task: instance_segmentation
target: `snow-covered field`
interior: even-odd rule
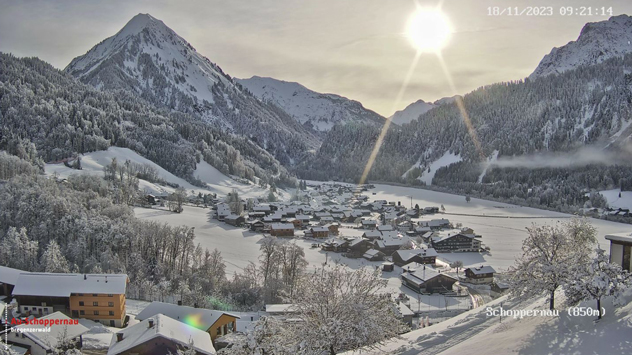
[[[106,151],[91,152],[81,156],[82,170],[77,170],[66,167],[63,163],[55,164],[46,164],[45,169],[46,173],[50,175],[57,173],[59,177],[66,178],[73,174],[90,174],[103,176],[103,167],[110,164],[114,157],[121,164],[128,160],[140,164],[148,164],[157,170],[160,178],[183,187],[188,191],[207,193],[216,193],[223,196],[230,192],[234,187],[244,197],[258,197],[267,196],[268,191],[253,184],[242,184],[223,174],[214,167],[203,161],[197,165],[194,176],[207,183],[209,188],[205,189],[192,185],[185,180],[172,174],[153,162],[141,156],[128,148],[111,147]],[[168,186],[163,186],[140,179],[139,184],[140,191],[158,195],[172,193],[175,189]],[[289,197],[289,194],[278,189],[282,196]]]
[[[632,209],[632,191],[622,191],[619,189],[614,189],[612,190],[608,190],[600,191],[600,194],[604,196],[607,200],[608,204],[611,208],[617,208]]]

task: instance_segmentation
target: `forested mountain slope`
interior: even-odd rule
[[[255,175],[268,183],[294,183],[287,172],[273,156],[248,139],[221,131],[195,116],[165,109],[161,109],[126,91],[103,91],[81,83],[67,74],[36,58],[17,58],[8,54],[0,54],[0,148],[32,160],[40,157],[46,161],[62,160],[74,154],[107,149],[110,145],[130,148],[175,174],[197,184],[202,184],[193,177],[197,162],[203,159],[224,173],[255,180]]]
[[[546,152],[561,152],[574,151],[579,147],[590,146],[605,156],[602,163],[615,164],[621,156],[617,152],[628,143],[632,130],[630,126],[632,115],[632,55],[614,58],[593,66],[584,66],[562,74],[486,86],[466,95],[462,99],[473,129],[469,130],[456,103],[443,104],[398,129],[391,130],[386,136],[368,179],[398,182],[406,181],[420,183],[416,179],[434,162],[449,152],[460,157],[463,161],[438,170],[432,183],[466,193],[487,188],[486,183],[502,183],[507,190],[502,196],[511,197],[515,189],[534,192],[533,187],[555,185],[554,181],[527,175],[519,164],[511,165],[525,181],[517,185],[506,169],[494,175],[490,172],[501,168],[492,168],[483,176],[488,158],[497,151],[499,160]],[[301,176],[317,176],[324,179],[328,175],[352,181],[360,177],[380,130],[370,127],[346,126],[333,128],[312,160],[297,169]],[[597,178],[597,182],[580,181],[572,198],[576,199],[582,189],[603,187],[621,184],[617,177]],[[572,166],[560,164],[561,170],[550,174],[553,180],[558,179],[560,174],[573,175]],[[602,177],[611,169],[594,169]],[[484,184],[476,184],[480,176]],[[532,172],[539,166],[530,166]]]

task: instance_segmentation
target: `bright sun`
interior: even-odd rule
[[[443,12],[437,8],[419,8],[409,19],[407,30],[407,36],[418,52],[438,52],[445,47],[452,31],[449,21]]]

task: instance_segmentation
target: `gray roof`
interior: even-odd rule
[[[482,266],[482,265],[478,267],[470,267],[469,270],[473,273],[477,275],[482,274],[493,273],[497,272],[490,266]]]
[[[8,267],[0,266],[0,283],[15,285],[17,282],[18,278],[21,273],[28,273],[28,272],[17,269],[10,268]]]
[[[420,255],[423,257],[435,257],[438,255],[434,248],[430,248],[428,249],[421,249],[399,250],[394,253],[398,254],[403,261],[407,261],[414,257],[415,256]]]
[[[71,293],[102,294],[125,294],[128,278],[127,274],[77,274],[55,273],[21,273],[19,277],[12,293],[16,296],[20,295],[29,296],[70,297]]]
[[[271,224],[271,229],[275,230],[279,230],[294,229],[294,225],[290,223],[274,223],[276,224]]]
[[[154,301],[139,313],[135,318],[141,321],[154,316],[158,314],[162,314],[181,322],[186,323],[188,319],[195,319],[196,328],[206,331],[224,314],[236,318],[241,318],[238,316],[227,312],[216,310],[211,310],[202,308],[198,308]]]
[[[208,355],[212,355],[216,353],[212,343],[209,333],[178,321],[162,314],[157,314],[149,318],[154,320],[154,326],[149,328],[149,319],[146,319],[139,323],[121,330],[116,333],[123,333],[123,339],[117,342],[117,335],[113,334],[112,339],[107,354],[114,355],[122,353],[142,344],[152,341],[157,338],[163,338],[168,339],[183,346],[188,346],[192,341],[194,349],[200,353]]]
[[[424,282],[428,282],[427,281],[440,275],[444,275],[445,276],[453,279],[456,280],[456,278],[444,273],[440,273],[430,268],[421,268],[423,269],[418,269],[410,275]],[[403,274],[406,275],[408,274]]]

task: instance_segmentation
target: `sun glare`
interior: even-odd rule
[[[418,8],[416,12],[409,19],[407,30],[407,35],[412,45],[416,48],[418,52],[438,52],[445,47],[450,37],[452,30],[449,21],[443,12],[437,8]]]

